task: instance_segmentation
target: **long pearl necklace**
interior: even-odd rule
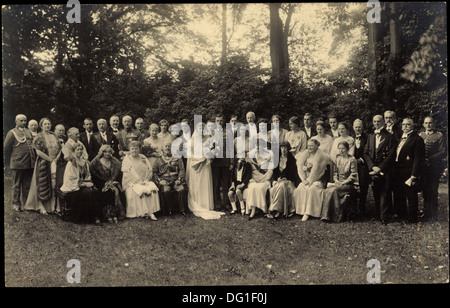
[[[21,137],[19,137],[15,130],[12,130],[13,133],[18,142],[18,144],[25,143],[26,141],[26,137],[25,132],[21,132],[23,133],[23,136]]]

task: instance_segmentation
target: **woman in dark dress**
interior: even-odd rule
[[[278,218],[280,214],[289,217],[295,213],[296,208],[293,199],[293,193],[300,180],[298,175],[296,161],[290,150],[290,146],[289,142],[285,141],[280,144],[279,165],[274,169],[272,187],[270,190],[270,197],[271,203],[269,209],[269,213],[266,217],[273,218]]]
[[[91,223],[95,221],[96,224],[100,224],[103,212],[102,208],[97,204],[95,196],[94,185],[91,179],[91,175],[88,161],[82,157],[84,149],[83,145],[79,142],[74,149],[73,158],[67,163],[64,175],[64,180],[60,190],[65,194],[64,198],[66,203],[66,207],[63,212],[63,219],[69,221],[76,223]]]
[[[112,156],[114,152],[110,145],[105,144],[100,147],[98,155],[93,159],[90,165],[92,176],[92,180],[98,191],[98,197],[97,199],[99,203],[105,210],[105,216],[110,223],[118,223],[118,218],[124,218],[125,214],[125,210],[123,206],[124,194],[120,183],[121,181],[120,175],[121,167],[121,162],[116,158]]]

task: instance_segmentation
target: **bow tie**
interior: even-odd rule
[[[360,140],[361,139],[361,135],[359,135],[355,137],[357,139],[355,140]]]
[[[408,138],[408,135],[402,135],[402,138],[400,139],[405,140]]]
[[[378,137],[380,135],[380,131],[375,131],[375,133]]]

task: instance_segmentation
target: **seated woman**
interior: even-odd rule
[[[338,144],[339,153],[336,157],[336,165],[334,169],[334,183],[328,183],[328,187],[324,192],[324,197],[321,218],[328,221],[340,222],[350,214],[349,195],[356,192],[355,186],[358,182],[357,164],[356,159],[348,154],[350,146],[347,142],[343,141]]]
[[[300,184],[294,191],[294,201],[296,208],[296,213],[299,215],[303,215],[302,221],[306,221],[311,216],[318,218],[321,217],[322,204],[323,200],[323,192],[326,181],[326,169],[330,159],[329,156],[318,150],[320,143],[315,139],[310,139],[307,143],[307,149],[297,155],[297,168],[299,176],[302,182]]]
[[[121,162],[113,156],[114,151],[110,145],[105,144],[100,147],[98,155],[93,159],[90,165],[92,177],[92,180],[98,192],[98,202],[102,205],[105,210],[105,216],[110,223],[118,223],[118,218],[124,218],[125,214],[125,210],[123,206],[123,191],[120,184],[121,168]]]
[[[94,185],[91,179],[90,169],[88,161],[83,158],[84,148],[81,143],[75,145],[73,158],[67,163],[64,175],[63,184],[60,189],[65,195],[65,201],[66,207],[63,212],[63,219],[76,223],[90,223],[94,221],[96,224],[100,224],[102,218],[103,212],[101,205],[97,204],[95,196]]]
[[[47,117],[40,120],[39,125],[42,131],[38,133],[33,140],[32,145],[36,152],[37,156],[29,193],[24,209],[29,210],[38,210],[42,214],[44,214],[56,212],[55,192],[56,180],[56,161],[61,150],[61,146],[56,136],[51,130],[51,122]]]
[[[270,181],[271,181],[274,167],[272,161],[273,161],[272,152],[265,146],[261,144],[261,138],[258,142],[261,152],[257,149],[250,151],[248,160],[252,169],[252,177],[249,182],[246,194],[247,213],[250,211],[249,221],[253,219],[256,213],[256,208],[260,209],[263,213],[267,213],[267,208],[266,195],[271,185]]]
[[[243,194],[248,185],[250,180],[252,176],[252,169],[249,162],[244,158],[238,158],[236,162],[233,164],[233,168],[231,171],[231,185],[228,192],[228,197],[230,201],[232,208],[231,215],[235,214],[237,211],[236,199],[238,199],[240,204],[241,214],[244,215],[245,213],[245,203]]]
[[[178,211],[184,216],[186,216],[187,204],[187,192],[185,188],[185,168],[182,159],[173,157],[171,149],[172,141],[166,140],[163,147],[163,153],[161,157],[157,158],[153,166],[153,172],[156,184],[159,188],[161,193],[161,206],[163,215],[171,215],[175,209],[176,204],[178,207]]]
[[[126,218],[144,217],[156,221],[157,219],[154,214],[160,210],[160,202],[158,193],[158,189],[154,182],[152,181],[153,175],[152,167],[148,159],[140,153],[141,144],[137,141],[132,141],[129,145],[129,152],[124,158],[122,162],[122,173],[123,171],[122,187],[125,191],[127,205],[126,210]]]
[[[296,161],[292,154],[290,152],[290,146],[289,142],[285,141],[280,144],[279,165],[274,169],[272,187],[270,190],[270,198],[271,202],[269,209],[270,214],[266,217],[273,218],[278,218],[280,214],[289,217],[295,213],[295,205],[293,201],[293,193],[300,180],[298,176]]]

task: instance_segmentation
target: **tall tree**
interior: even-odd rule
[[[272,67],[272,73],[275,78],[286,77],[289,73],[289,63],[288,38],[291,18],[294,11],[294,5],[289,3],[288,7],[286,20],[284,26],[280,16],[281,3],[269,3],[270,17],[270,52]]]

